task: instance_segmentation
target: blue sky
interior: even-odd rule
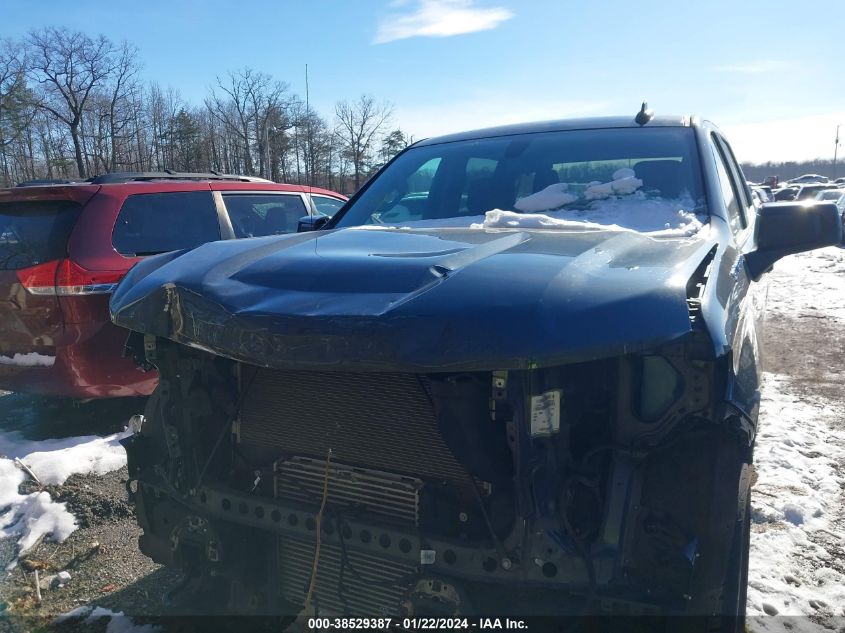
[[[291,0],[243,0],[237,3],[218,0],[148,0],[138,3],[92,0],[3,0],[1,36],[19,37],[32,28],[55,25],[130,41],[140,48],[144,77],[177,88],[186,100],[200,104],[219,73],[247,65],[271,74],[304,96],[304,66],[308,63],[312,106],[329,116],[336,100],[370,93],[395,105],[394,123],[417,138],[488,125],[547,118],[634,113],[644,98],[658,113],[697,114],[717,122],[730,137],[740,159],[757,161],[832,157],[836,124],[845,124],[845,37],[839,4],[830,0],[803,3],[745,0],[676,3],[563,0]]]

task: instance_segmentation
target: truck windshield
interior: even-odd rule
[[[478,228],[545,228],[562,230],[611,228],[653,232],[691,234],[707,220],[693,129],[684,127],[658,127],[650,128],[618,128],[529,133],[441,143],[413,148],[401,155],[378,176],[333,226],[389,225],[395,227],[460,226]]]

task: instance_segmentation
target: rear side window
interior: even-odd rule
[[[81,205],[71,201],[25,201],[0,203],[0,270],[15,270],[25,268],[67,256],[67,242],[81,211]]]
[[[300,218],[309,215],[302,199],[299,195],[273,194],[224,194],[223,198],[236,237],[241,238],[274,235],[296,232]]]
[[[140,194],[128,196],[119,213],[113,234],[113,246],[120,253],[127,256],[140,256],[196,247],[207,242],[219,240],[221,236],[216,208],[210,191]]]
[[[312,195],[312,199],[317,210],[319,212],[324,215],[331,217],[345,204],[345,201],[325,196],[317,195]]]
[[[720,149],[723,154],[731,169],[736,183],[739,189],[739,194],[746,208],[751,205],[751,193],[745,177],[740,165],[735,156],[730,146],[724,138],[720,136],[715,136]],[[745,219],[743,213],[743,221]]]
[[[720,150],[714,145],[714,152],[719,182],[728,213],[728,217],[731,228],[735,234],[743,229],[745,224],[736,188],[729,175],[729,169]]]

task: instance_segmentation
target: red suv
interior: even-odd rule
[[[110,293],[126,272],[145,255],[194,247],[205,242],[294,232],[303,216],[331,215],[345,203],[345,196],[323,189],[273,183],[262,179],[214,174],[128,173],[108,174],[78,183],[24,186],[0,190],[0,389],[87,399],[105,397],[147,395],[154,389],[158,376],[139,372],[130,358],[122,355],[127,332],[110,323],[108,307]]]

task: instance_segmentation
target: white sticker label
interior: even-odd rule
[[[559,431],[560,425],[560,406],[562,393],[561,390],[550,390],[538,396],[532,396],[531,401],[531,412],[530,431],[532,437],[545,436],[550,436]]]
[[[435,563],[436,557],[436,550],[420,550],[420,563],[423,565],[431,565]]]

